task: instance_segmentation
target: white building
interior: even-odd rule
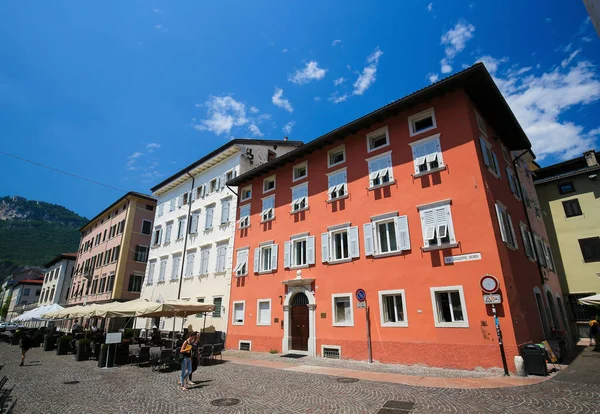
[[[234,139],[150,189],[158,200],[147,269],[140,297],[157,303],[171,299],[182,299],[216,305],[215,311],[204,319],[203,315],[191,315],[184,320],[176,317],[175,330],[192,325],[194,330],[225,332],[227,328],[227,317],[234,250],[234,233],[238,227],[236,223],[237,189],[226,188],[225,183],[232,178],[302,145],[300,141],[274,140]],[[139,318],[136,323],[136,328],[151,328],[154,324],[161,330],[169,331],[173,329],[173,318],[163,318],[159,321]]]
[[[65,253],[56,257],[44,266],[45,270],[44,281],[38,305],[48,305],[56,303],[64,307],[66,304],[69,289],[71,285],[77,253]]]

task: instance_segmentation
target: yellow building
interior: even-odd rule
[[[581,157],[536,170],[534,182],[541,208],[544,215],[549,239],[552,249],[555,253],[555,262],[563,291],[567,296],[573,318],[576,322],[582,335],[587,331],[587,324],[591,318],[600,313],[599,309],[578,304],[576,299],[595,294],[600,293],[600,177],[599,153],[592,150],[587,152]]]

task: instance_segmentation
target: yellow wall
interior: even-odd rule
[[[545,219],[550,243],[554,253],[559,252],[555,259],[563,291],[571,293],[600,293],[600,262],[585,263],[578,240],[586,238],[600,236],[600,177],[593,180],[589,178],[589,174],[582,174],[577,176],[569,177],[564,179],[536,185],[536,189],[542,210],[545,214]],[[562,201],[578,198],[583,215],[567,218],[565,214]],[[560,195],[558,189],[558,184],[572,181],[576,191],[571,193]]]

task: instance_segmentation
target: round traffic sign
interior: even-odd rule
[[[480,286],[482,290],[486,293],[491,294],[496,292],[499,288],[499,283],[496,277],[492,276],[493,275],[485,274],[480,280]]]
[[[366,297],[366,292],[362,289],[357,289],[356,293],[356,297],[359,302],[361,302],[365,301]]]

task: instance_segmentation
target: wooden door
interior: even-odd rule
[[[304,293],[298,293],[292,298],[291,315],[291,326],[292,350],[304,351],[308,351],[309,325],[309,320],[308,299]]]

